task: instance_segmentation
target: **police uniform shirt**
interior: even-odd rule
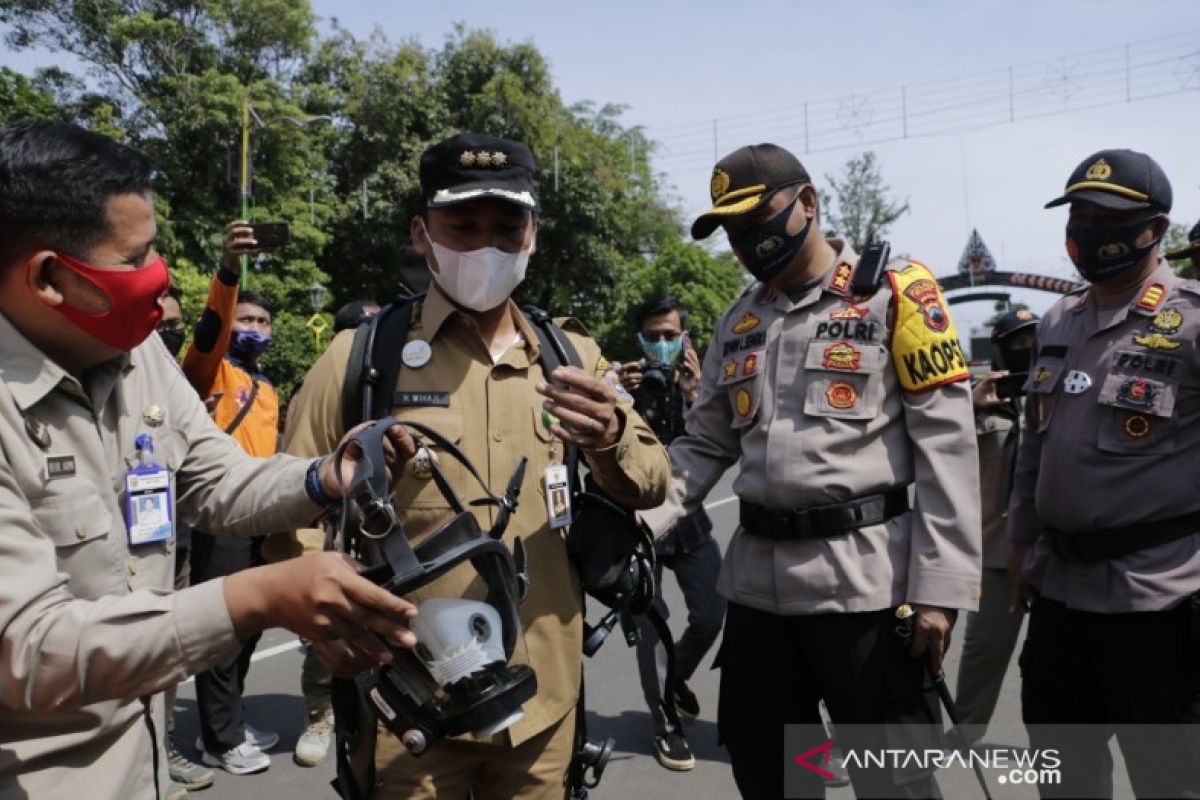
[[[537,334],[510,300],[523,340],[494,361],[471,317],[458,311],[433,283],[425,300],[415,309],[407,340],[428,342],[431,354],[427,362],[415,361],[401,367],[391,409],[396,418],[424,423],[456,444],[479,471],[493,493],[502,493],[521,456],[529,458],[517,507],[502,539],[510,548],[519,536],[527,549],[530,590],[520,609],[529,661],[537,676],[537,696],[524,704],[524,716],[501,735],[516,746],[562,719],[576,704],[581,673],[582,594],[576,574],[568,562],[561,534],[549,528],[543,474],[550,461],[563,459],[563,447],[543,422],[543,398],[534,388],[543,379]],[[665,449],[624,398],[616,411],[625,420],[619,441],[607,449],[584,453],[590,473],[618,503],[634,509],[660,504],[670,474]],[[339,335],[310,371],[296,400],[298,408],[285,436],[287,452],[302,455],[327,451],[339,439],[342,426],[342,387],[354,334],[350,330]],[[431,444],[428,453],[411,460],[394,482],[395,503],[407,535],[418,540],[450,520],[453,514],[423,461],[433,457],[464,504],[482,495],[480,486],[457,461]],[[482,584],[469,565],[462,565],[407,598],[417,603],[429,597],[475,597]],[[578,322],[559,320],[586,369],[600,377],[611,372],[608,363]],[[496,514],[491,506],[470,508],[486,531]],[[299,531],[300,542],[311,548],[323,539],[314,531]],[[403,749],[394,736],[381,734],[379,750]]]
[[[212,423],[203,405],[156,335],[127,355],[89,370],[81,383],[40,352],[0,314],[0,648],[0,798],[153,798],[165,796],[166,774],[162,701],[153,695],[229,657],[240,647],[225,604],[222,579],[173,593],[175,552],[173,540],[130,546],[124,520],[125,472],[137,459],[134,443],[140,433],[153,436],[155,462],[170,470],[179,520],[216,532],[256,535],[309,522],[321,511],[303,493],[306,461],[282,456],[269,460],[250,459]]]
[[[718,587],[729,600],[760,610],[785,615],[878,610],[904,601],[972,610],[979,602],[980,532],[977,453],[965,361],[933,279],[924,266],[901,260],[889,264],[892,275],[871,298],[850,297],[848,287],[857,256],[849,245],[833,240],[837,254],[823,280],[794,300],[759,285],[746,292],[721,319],[705,357],[699,396],[688,419],[688,433],[671,444],[672,481],[665,507],[645,516],[659,534],[682,514],[697,506],[728,467],[741,459],[734,490],[745,501],[778,510],[826,505],[913,483],[913,511],[834,539],[773,540],[738,530],[725,555]],[[944,331],[930,343],[901,352],[896,346],[893,279],[922,304],[915,323]],[[918,342],[929,338],[926,332],[914,331]],[[901,381],[921,391],[903,391]]]
[[[1017,410],[1001,409],[980,409],[976,411],[976,435],[979,454],[983,555],[983,567],[987,569],[1006,569],[1011,547],[1007,531],[1008,500],[1011,493],[1017,448],[1013,438],[1018,435],[1018,423]]]
[[[1041,532],[1043,526],[1071,533],[1143,525],[1151,532],[1154,522],[1200,511],[1200,347],[1200,282],[1179,279],[1162,263],[1126,303],[1105,309],[1087,291],[1060,299],[1039,323],[1033,370],[1027,385],[1026,420],[1010,512],[1009,533],[1014,540],[1033,544],[1025,562],[1025,576],[1038,592],[1073,608],[1104,613],[1161,610],[1200,590],[1200,533],[1110,560],[1089,562],[1061,559]]]

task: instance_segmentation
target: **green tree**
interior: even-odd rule
[[[826,211],[826,233],[847,239],[855,249],[861,250],[867,243],[885,237],[891,225],[910,209],[907,200],[901,201],[890,197],[890,187],[885,184],[874,152],[868,151],[862,155],[852,158],[845,164],[841,178],[826,175],[830,191],[821,191],[822,203]]]

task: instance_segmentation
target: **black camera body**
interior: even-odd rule
[[[668,392],[673,386],[675,378],[675,366],[664,362],[654,361],[646,364],[642,370],[643,382],[646,388],[664,393]]]

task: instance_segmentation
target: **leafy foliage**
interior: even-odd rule
[[[852,158],[845,164],[841,178],[825,176],[832,193],[823,191],[821,195],[827,218],[827,232],[848,240],[856,250],[861,251],[869,242],[884,238],[891,225],[910,209],[908,202],[889,198],[890,188],[884,183],[875,154],[868,150],[863,155]]]

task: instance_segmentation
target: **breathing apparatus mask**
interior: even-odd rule
[[[486,534],[450,486],[434,460],[430,459],[431,476],[455,515],[416,545],[411,544],[395,511],[392,492],[385,465],[383,443],[388,428],[399,423],[391,417],[368,426],[352,438],[363,454],[344,493],[340,541],[348,553],[380,562],[363,575],[398,596],[410,595],[456,568],[470,564],[487,588],[482,599],[432,597],[420,602],[412,628],[419,642],[413,650],[393,649],[394,662],[359,678],[361,692],[381,722],[417,756],[438,740],[467,733],[487,737],[505,729],[523,716],[522,705],[536,694],[536,676],[529,666],[518,609],[527,592],[524,546],[518,538],[512,551],[500,540],[516,506],[527,460],[522,458],[513,472],[503,498],[493,495],[466,456],[438,432],[416,422],[403,422],[420,447],[424,439],[460,462],[483,487],[485,496],[470,505],[496,505],[496,521]],[[335,455],[338,476],[345,443]]]

